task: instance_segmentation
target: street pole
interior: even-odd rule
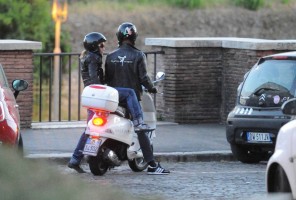
[[[67,17],[67,1],[64,2],[64,4],[63,8],[59,5],[58,0],[54,0],[53,4],[52,13],[53,20],[55,21],[55,45],[53,53],[56,54],[61,54],[60,43],[61,23],[66,21]],[[52,119],[54,120],[58,120],[59,118],[59,104],[62,102],[59,102],[59,78],[60,66],[61,68],[60,64],[60,55],[55,55],[54,58],[54,65],[53,86],[53,102]]]

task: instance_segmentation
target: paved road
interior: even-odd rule
[[[288,199],[286,198],[268,195],[265,188],[265,175],[266,163],[254,164],[245,164],[235,161],[226,161],[222,162],[165,162],[161,165],[171,170],[171,174],[162,176],[148,175],[144,172],[135,173],[129,169],[128,165],[124,165],[107,172],[104,176],[93,176],[88,169],[88,166],[84,166],[85,170],[89,172],[85,174],[78,174],[72,170],[68,169],[63,166],[59,166],[59,170],[64,174],[77,177],[93,185],[104,185],[118,188],[136,197],[141,196],[147,199],[184,200],[182,199],[191,200],[241,200]]]
[[[186,125],[166,124],[157,126],[157,136],[154,141],[154,150],[156,155],[166,155],[171,157],[175,156],[178,161],[186,159],[192,160],[197,158],[196,155],[200,155],[210,159],[210,155],[224,155],[228,156],[231,155],[230,148],[225,135],[225,126],[220,124],[202,124]],[[62,156],[69,157],[73,151],[82,132],[85,128],[79,127],[77,128],[56,128],[30,129],[22,130],[24,145],[24,149],[27,156],[33,157],[37,155],[46,156]],[[183,157],[180,160],[180,153]],[[183,156],[187,154],[186,158]]]
[[[283,199],[282,197],[276,198],[265,193],[265,175],[266,163],[263,162],[255,165],[243,164],[232,159],[229,145],[226,140],[225,133],[225,126],[220,124],[175,125],[159,125],[157,131],[157,137],[154,142],[155,153],[161,160],[164,167],[169,169],[172,173],[167,176],[149,176],[144,172],[135,173],[131,171],[126,164],[109,171],[103,176],[93,176],[90,172],[88,167],[84,162],[83,167],[89,173],[83,174],[78,174],[65,166],[83,130],[83,127],[73,128],[61,128],[31,129],[23,130],[24,148],[27,156],[33,158],[37,155],[44,155],[56,156],[61,154],[66,155],[64,161],[53,164],[58,168],[61,173],[81,179],[90,184],[99,186],[104,185],[119,188],[135,196],[142,195],[147,199],[172,199],[176,200],[183,199],[189,200],[198,199],[215,199],[228,200],[249,199],[253,200],[258,199]],[[199,161],[201,160],[207,162],[187,162],[190,161]],[[181,158],[180,154],[186,155]]]

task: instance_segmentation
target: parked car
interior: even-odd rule
[[[20,91],[27,89],[28,83],[24,80],[14,80],[12,83],[12,88],[16,91],[13,93],[9,87],[2,65],[0,63],[0,145],[4,145],[18,147],[22,151],[22,138],[20,130],[20,118],[19,113],[18,106],[15,99]]]
[[[278,135],[275,148],[275,152],[269,160],[267,165],[266,176],[266,181],[267,191],[271,193],[279,193],[277,192],[286,193],[291,193],[294,199],[296,199],[296,120],[292,120],[281,128]],[[284,114],[296,116],[296,98],[287,101],[283,104],[282,109]]]
[[[233,155],[240,161],[244,163],[256,163],[264,160],[268,160],[274,151],[277,136],[280,128],[289,121],[291,117],[283,114],[281,110],[281,107],[284,102],[295,97],[296,83],[296,51],[294,52],[290,52],[272,55],[260,58],[258,61],[245,76],[243,82],[238,86],[236,104],[234,108],[229,114],[227,118],[226,131],[227,140],[230,144]]]

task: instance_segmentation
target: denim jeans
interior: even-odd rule
[[[131,113],[134,125],[136,125],[140,123],[143,123],[143,115],[141,107],[139,102],[133,89],[129,88],[114,87],[117,89],[119,93],[119,101],[123,103],[126,103],[129,111]],[[137,133],[140,146],[142,150],[145,161],[148,163],[153,160],[154,160],[153,151],[151,147],[150,140],[148,137],[146,133],[142,132],[138,133]]]
[[[89,136],[85,134],[85,131],[84,131],[81,136],[76,147],[72,156],[70,160],[70,163],[75,165],[79,165],[83,157],[84,156],[82,152],[83,150],[88,137]],[[87,112],[87,123],[91,120],[94,114],[94,112],[88,109]]]
[[[132,122],[133,120],[134,125],[139,125],[137,124],[143,123],[143,115],[141,107],[139,102],[136,96],[136,94],[134,90],[130,88],[115,87],[116,90],[118,90],[119,96],[119,102],[124,103],[126,104],[129,111],[132,117]]]

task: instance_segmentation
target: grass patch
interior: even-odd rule
[[[72,5],[73,10],[79,12],[83,12],[86,10],[95,12],[99,12],[99,10],[105,10],[111,8],[111,12],[115,12],[119,10],[123,10],[128,11],[137,10],[139,11],[144,10],[150,7],[176,7],[188,9],[196,9],[211,8],[233,6],[241,7],[252,10],[257,10],[261,8],[268,7],[275,5],[282,4],[288,4],[293,2],[290,0],[106,0],[98,1],[92,0],[84,1],[79,1]]]

